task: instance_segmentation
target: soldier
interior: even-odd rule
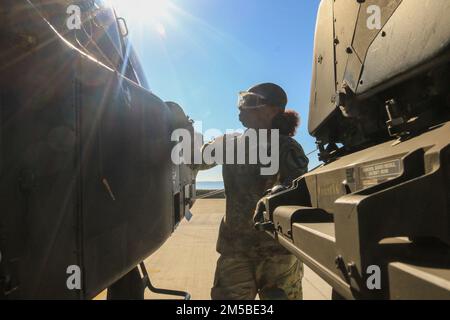
[[[253,87],[247,91],[240,93],[239,106],[240,113],[239,119],[247,129],[279,129],[279,171],[270,177],[261,175],[261,165],[245,164],[223,164],[223,175],[226,197],[226,214],[221,223],[217,246],[217,250],[221,255],[217,263],[214,284],[211,293],[212,300],[254,300],[257,294],[263,300],[302,300],[302,291],[301,282],[303,274],[303,266],[297,259],[266,233],[258,231],[254,228],[253,216],[257,203],[267,190],[277,185],[288,185],[294,179],[307,172],[308,159],[302,148],[293,138],[299,123],[298,114],[294,111],[285,111],[287,96],[282,88],[272,83],[265,83]],[[195,168],[199,171],[213,167],[205,165]],[[222,137],[210,143],[211,144],[226,137]],[[235,140],[240,139],[234,135]]]

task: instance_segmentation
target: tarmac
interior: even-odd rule
[[[179,226],[170,239],[154,254],[146,260],[145,264],[153,285],[158,288],[186,291],[190,293],[192,300],[209,300],[211,287],[213,283],[216,262],[219,256],[215,249],[220,222],[225,212],[225,199],[209,199],[207,200],[197,200],[192,210],[193,216],[190,222],[184,220]],[[303,281],[303,290],[304,300],[331,300],[331,287],[308,268],[306,266]],[[147,289],[145,293],[145,299],[179,299],[175,297],[154,294]],[[104,299],[107,293],[103,292],[97,299]]]

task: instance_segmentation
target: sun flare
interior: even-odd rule
[[[166,23],[171,17],[171,10],[172,4],[170,0],[109,0],[110,3],[116,8],[117,12],[128,20],[132,20],[140,23],[145,26],[149,26],[162,37],[166,37]]]

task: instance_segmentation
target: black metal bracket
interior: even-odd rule
[[[166,295],[170,295],[174,296],[183,297],[185,301],[186,300],[190,300],[191,299],[191,295],[189,293],[181,291],[172,290],[156,288],[152,285],[151,281],[145,266],[144,262],[141,262],[139,266],[143,275],[143,281],[146,287],[152,292],[157,294]]]

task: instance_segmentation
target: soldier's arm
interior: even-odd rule
[[[241,135],[241,133],[233,133],[229,134],[226,134],[218,137],[214,139],[214,140],[203,145],[200,151],[202,164],[197,164],[191,165],[191,168],[196,171],[207,170],[211,169],[220,164],[219,163],[211,163],[211,161],[208,161],[210,150],[214,149],[212,156],[215,157],[214,151],[221,149],[223,150],[222,155],[220,158],[221,164],[224,163],[227,156],[227,149],[226,145],[231,141],[234,141],[237,137]],[[207,154],[204,152],[208,150]]]
[[[285,185],[289,185],[292,181],[301,176],[307,173],[309,160],[305,154],[301,145],[297,143],[293,138],[280,152],[280,180],[281,184]]]
[[[207,161],[206,162],[205,151],[206,150],[210,148],[221,148],[226,149],[223,146],[225,140],[225,136],[220,136],[209,142],[204,144],[201,148],[200,150],[201,158],[201,164],[195,164],[191,165],[191,167],[195,172],[212,169],[219,164],[216,163],[211,163]]]
[[[213,141],[207,143],[202,146],[200,150],[201,158],[201,164],[192,164],[191,167],[194,171],[198,172],[199,171],[208,170],[214,168],[217,164],[215,163],[209,164],[205,162],[204,157],[204,152],[207,146],[213,146],[216,141],[217,140],[213,140]]]

